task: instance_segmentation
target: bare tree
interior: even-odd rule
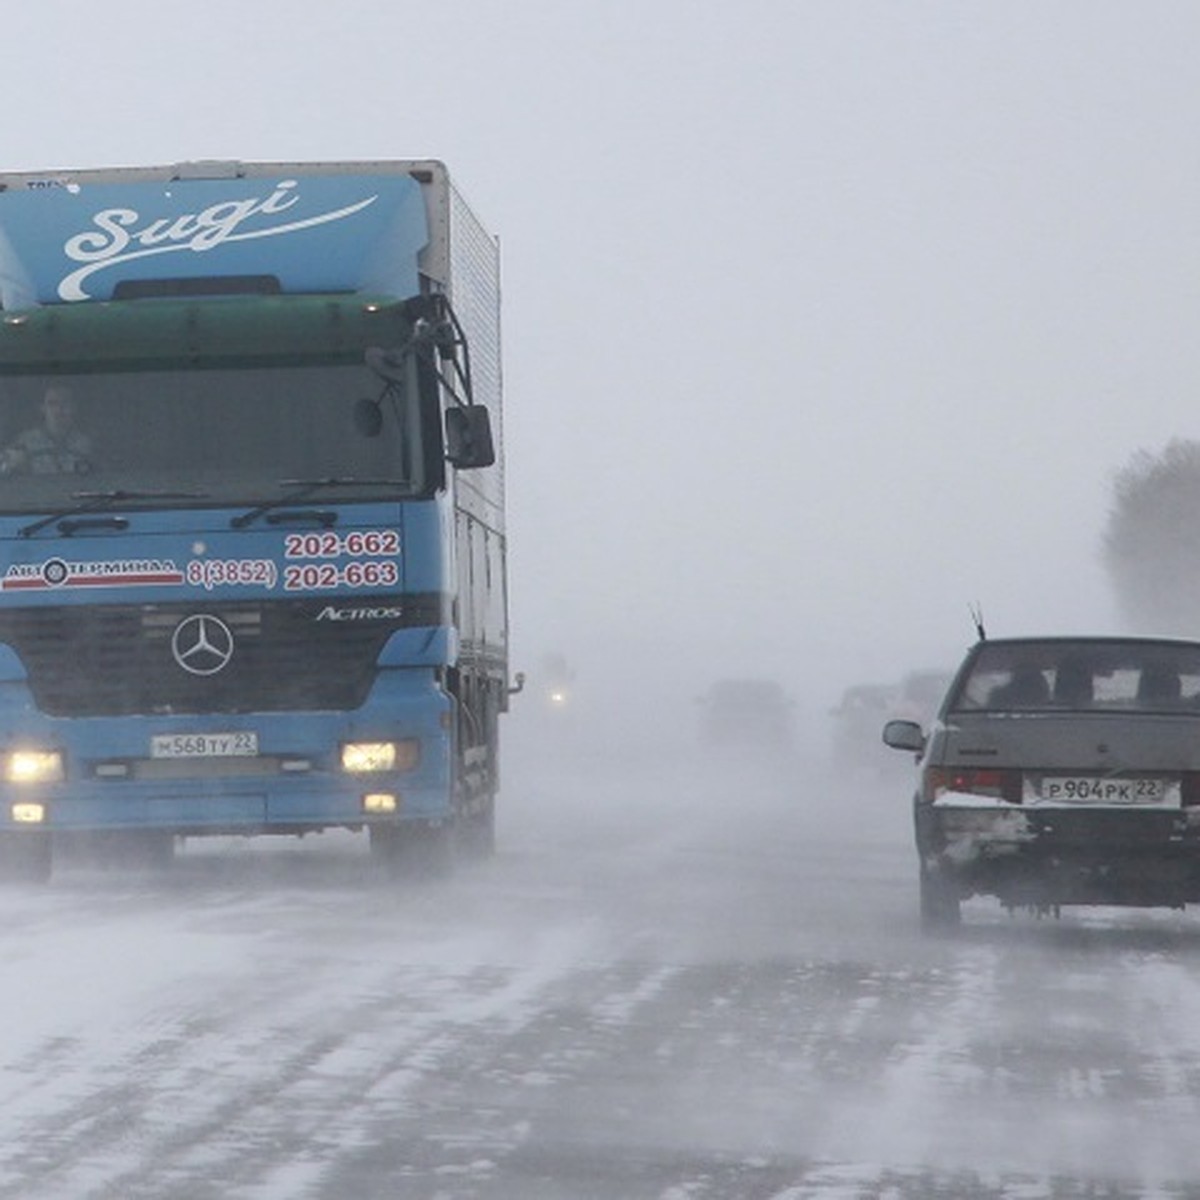
[[[1113,501],[1103,539],[1103,556],[1123,619],[1137,632],[1200,636],[1200,442],[1173,438],[1158,455],[1140,449],[1113,479]]]

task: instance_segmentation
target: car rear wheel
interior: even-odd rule
[[[961,902],[960,897],[952,882],[939,872],[923,870],[920,876],[920,915],[922,928],[931,932],[938,932],[955,928],[961,924]]]

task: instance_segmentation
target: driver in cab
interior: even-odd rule
[[[0,455],[0,474],[86,474],[92,470],[92,439],[76,425],[74,403],[70,390],[63,384],[52,384],[46,389],[41,406],[42,422],[20,433]]]

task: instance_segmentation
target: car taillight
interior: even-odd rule
[[[948,792],[960,793],[1004,800],[1013,803],[1019,803],[1021,798],[1021,772],[1010,770],[962,768],[930,768],[925,771],[923,786],[923,799],[932,803]]]

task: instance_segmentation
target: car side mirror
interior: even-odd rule
[[[480,468],[494,465],[496,455],[487,408],[479,405],[449,408],[445,413],[446,457],[450,463],[460,469]]]
[[[883,726],[882,741],[891,748],[920,754],[924,750],[926,742],[925,736],[919,724],[906,720],[890,720]]]

